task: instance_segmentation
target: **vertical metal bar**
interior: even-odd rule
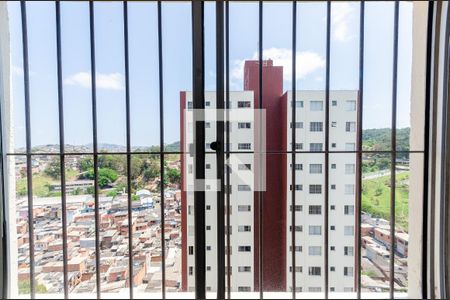
[[[328,235],[329,228],[329,115],[330,107],[329,109],[330,89],[330,45],[331,23],[331,1],[327,1],[326,32],[326,76],[325,99],[325,158],[325,163],[324,194],[324,267],[324,278],[325,294],[324,292],[325,299],[328,299],[329,287],[329,233]]]
[[[227,185],[226,192],[226,223],[227,225],[226,238],[227,252],[226,250],[227,266],[227,298],[231,300],[231,262],[230,245],[231,241],[230,232],[231,228],[230,219],[230,191],[228,187],[230,186],[230,168],[229,164],[230,158],[230,124],[229,120],[230,98],[230,91],[229,68],[229,0],[226,0],[226,7],[225,30],[225,64],[226,68],[225,75],[225,81],[226,85],[225,90],[226,112],[226,120],[227,124],[226,129],[226,160],[227,164],[226,173],[226,181]]]
[[[357,110],[357,122],[358,126],[357,139],[357,156],[356,189],[357,192],[356,197],[356,210],[355,223],[356,233],[355,231],[356,238],[355,242],[356,246],[356,266],[355,271],[356,279],[355,281],[357,294],[357,298],[361,300],[361,218],[362,196],[362,154],[363,132],[363,99],[364,77],[364,28],[365,6],[365,0],[360,1],[360,11],[359,56],[359,90]]]
[[[165,188],[164,184],[165,170],[164,143],[164,122],[163,79],[163,63],[162,40],[162,7],[161,1],[158,1],[157,7],[158,19],[158,59],[159,81],[159,104],[160,112],[159,110],[160,126],[160,152],[161,150],[160,159],[160,198],[161,238],[161,258],[162,280],[162,299],[166,299],[166,283],[165,285],[166,277],[165,254],[166,250],[165,241]]]
[[[258,27],[259,41],[258,57],[259,63],[259,109],[263,109],[263,71],[263,1],[261,0],[259,2],[259,23]],[[264,280],[263,272],[264,274],[263,265],[263,235],[263,208],[264,210],[263,203],[264,198],[261,190],[258,194],[259,198],[259,246],[259,293],[260,299],[263,299],[263,278]],[[258,156],[261,161],[260,153]],[[262,139],[261,135],[259,141],[261,141]],[[264,174],[260,174],[261,178]],[[261,117],[260,120],[261,123]]]
[[[225,299],[225,218],[224,171],[225,167],[224,154],[224,113],[223,111],[225,106],[224,103],[224,4],[223,0],[217,0],[216,3],[216,87],[217,91],[216,96],[216,112],[217,116],[216,123],[216,141],[218,145],[216,151],[217,174],[217,178],[220,182],[220,188],[217,193],[217,299]]]
[[[123,1],[123,19],[124,41],[125,85],[125,93],[126,115],[126,145],[127,177],[127,200],[128,222],[128,231],[129,253],[129,293],[130,299],[133,299],[133,277],[134,273],[133,258],[133,231],[132,200],[131,171],[131,148],[130,103],[130,95],[129,72],[129,66],[128,19],[128,5],[127,1]]]
[[[292,270],[292,299],[296,299],[296,233],[295,229],[296,221],[296,191],[295,187],[296,181],[296,151],[295,147],[296,143],[296,74],[296,51],[297,43],[296,39],[297,15],[297,2],[298,1],[294,0],[292,10],[292,107],[292,127],[292,144],[291,142],[292,147],[291,178],[292,184],[291,195],[292,199],[291,204],[291,234],[292,244],[291,248]]]
[[[62,70],[61,45],[61,27],[60,4],[59,0],[55,2],[56,28],[56,37],[57,59],[57,78],[58,92],[59,132],[60,154],[59,152],[60,164],[61,195],[62,205],[62,223],[63,267],[63,275],[64,297],[67,300],[69,292],[68,281],[68,255],[67,251],[68,247],[67,240],[66,192],[65,163],[65,149],[64,126],[64,106],[63,93]]]
[[[195,111],[194,115],[195,157],[195,180],[194,203],[195,248],[195,295],[197,299],[205,299],[206,295],[205,290],[206,272],[205,238],[206,240],[205,223],[205,186],[204,182],[205,176],[205,144],[204,111],[205,106],[204,99],[204,5],[203,1],[192,1],[192,26],[193,48],[193,106]]]
[[[427,277],[428,270],[427,266],[428,258],[429,228],[428,224],[429,216],[428,198],[429,192],[429,169],[430,129],[431,111],[432,77],[432,73],[433,39],[433,37],[434,2],[430,1],[428,5],[427,38],[426,75],[425,115],[424,128],[424,149],[423,168],[424,172],[423,185],[423,200],[422,207],[423,211],[422,216],[422,264],[421,272],[422,284],[422,298],[428,298],[428,275]]]
[[[98,169],[98,154],[97,121],[97,109],[96,86],[96,73],[95,50],[95,27],[94,2],[90,0],[89,5],[90,31],[90,49],[91,71],[91,90],[93,131],[93,156],[94,183],[95,223],[95,237],[96,275],[96,285],[97,291],[96,293],[97,299],[101,299],[101,289],[100,266],[100,221],[99,208]]]
[[[27,176],[27,186],[28,208],[28,219],[29,241],[29,252],[30,256],[29,260],[30,266],[30,295],[33,300],[35,297],[35,274],[34,241],[34,227],[33,204],[32,164],[31,147],[30,99],[29,76],[28,46],[27,22],[26,5],[26,1],[21,1],[21,12],[22,32],[23,54],[24,80],[25,113],[26,139],[26,154]]]
[[[397,102],[397,84],[398,62],[398,46],[399,12],[399,1],[395,0],[394,25],[394,33],[393,56],[392,100],[391,141],[391,161],[390,204],[390,238],[391,242],[390,255],[390,279],[389,283],[390,289],[390,299],[394,298],[395,256],[395,208],[396,176],[396,136]]]
[[[439,290],[441,299],[448,299],[447,294],[449,289],[448,282],[448,275],[448,228],[449,224],[448,217],[448,201],[449,197],[448,172],[450,169],[450,163],[448,150],[450,137],[449,122],[449,115],[450,113],[448,104],[449,94],[449,43],[450,23],[449,21],[450,7],[447,3],[446,11],[442,11],[446,17],[444,31],[444,38],[443,77],[442,110],[441,115],[442,123],[440,161],[441,159],[440,182],[441,182],[440,189],[440,218],[439,222],[440,226],[439,237],[440,235],[439,254],[439,271],[441,275],[439,284],[440,288]]]

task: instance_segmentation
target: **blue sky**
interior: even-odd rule
[[[144,3],[130,2],[129,7],[130,81],[131,109],[131,146],[159,145],[159,107],[156,3]],[[125,145],[125,114],[123,20],[121,2],[95,3],[98,121],[98,142]],[[55,10],[53,2],[27,2],[28,20],[32,141],[32,145],[57,144],[59,139],[58,126],[56,67]],[[88,144],[92,142],[92,121],[90,79],[89,25],[88,3],[62,2],[62,55],[64,88],[65,136],[67,144]],[[394,7],[393,2],[367,2],[366,6],[364,102],[364,128],[389,127],[391,118],[393,25]],[[169,143],[179,140],[179,91],[192,89],[191,11],[189,3],[167,3],[163,4],[163,41],[165,142]],[[302,3],[298,5],[297,54],[297,89],[325,89],[326,3]],[[359,21],[359,3],[332,3],[331,78],[331,89],[358,89]],[[242,66],[245,59],[257,58],[258,42],[258,3],[230,3],[230,62],[231,86],[233,90],[242,90]],[[291,41],[292,3],[264,3],[264,35],[263,39],[264,57],[273,59],[275,64],[284,66],[284,90],[291,90]],[[20,4],[12,1],[8,4],[10,20],[15,147],[21,147],[25,145],[22,48],[21,43]],[[409,105],[412,39],[412,4],[402,2],[400,6],[398,116],[398,127],[409,126]],[[206,90],[215,90],[215,16],[213,3],[207,3],[205,10]]]

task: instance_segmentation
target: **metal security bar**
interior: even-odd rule
[[[284,151],[264,151],[264,153],[290,155],[292,160],[291,176],[292,184],[296,183],[295,165],[298,154],[323,154],[325,162],[324,191],[324,291],[325,298],[329,298],[329,250],[329,175],[330,153],[356,154],[356,190],[355,243],[356,251],[355,286],[357,298],[361,299],[361,230],[362,198],[362,154],[390,154],[390,232],[389,295],[394,299],[395,264],[395,221],[396,159],[398,154],[427,153],[428,145],[422,150],[397,150],[397,81],[398,73],[399,1],[395,1],[392,93],[391,150],[369,151],[363,149],[363,117],[365,1],[360,1],[359,24],[359,90],[357,106],[357,150],[345,151],[330,150],[330,65],[332,20],[332,0],[326,2],[326,58],[325,105],[325,151],[306,151],[296,149],[296,126],[292,126],[292,149]],[[30,82],[29,73],[26,1],[20,1],[21,15],[24,74],[26,145],[26,153],[6,153],[10,156],[25,156],[27,168],[28,225],[30,246],[30,295],[34,300],[36,291],[34,216],[33,211],[33,190],[32,157],[42,155],[58,157],[61,180],[63,276],[64,298],[69,298],[67,223],[67,206],[65,169],[66,155],[92,155],[94,170],[96,297],[101,298],[99,184],[99,159],[97,117],[95,30],[95,5],[93,1],[89,1],[89,17],[93,152],[66,152],[64,132],[64,106],[61,49],[61,1],[55,1],[57,82],[59,139],[59,153],[32,152],[31,135]],[[160,155],[161,238],[162,298],[166,299],[166,284],[165,203],[165,188],[164,183],[166,154],[185,154],[181,151],[168,153],[164,147],[164,126],[162,2],[157,0],[158,39],[159,121],[159,151],[131,151],[131,129],[129,53],[128,2],[123,0],[123,16],[126,122],[126,151],[109,153],[108,155],[126,155],[127,193],[129,298],[134,298],[133,277],[133,226],[131,163],[133,154]],[[218,251],[217,262],[217,298],[231,298],[231,254],[224,249],[231,247],[230,228],[230,190],[224,186],[230,184],[230,170],[226,163],[232,154],[255,154],[255,151],[231,151],[230,146],[229,114],[227,109],[226,122],[218,121],[217,132],[218,149],[217,154],[217,177],[221,179],[221,188],[217,195],[218,199],[217,222]],[[216,1],[216,65],[217,105],[218,113],[224,108],[230,108],[230,56],[229,1]],[[195,109],[205,109],[204,92],[204,2],[192,1],[193,62],[193,96]],[[196,298],[206,298],[205,214],[205,190],[194,191],[195,203],[195,266]],[[257,289],[260,299],[264,299],[264,244],[271,241],[264,241],[264,192],[258,191],[254,215],[258,221],[257,262]],[[292,7],[292,97],[293,101],[292,122],[296,124],[296,66],[298,1],[292,0]],[[197,121],[195,126],[196,142],[196,158],[195,165],[196,179],[205,179],[205,153],[215,153],[204,150],[205,134],[204,121]],[[259,87],[258,108],[263,108],[263,44],[263,17],[264,1],[258,0],[258,77]],[[296,257],[296,191],[294,187],[291,191],[292,203],[291,219],[292,299],[297,298]],[[429,130],[426,126],[424,142],[428,143]],[[426,115],[430,107],[427,102]],[[225,119],[221,115],[218,120]],[[424,279],[427,274],[423,272]]]

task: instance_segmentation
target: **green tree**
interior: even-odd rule
[[[19,294],[30,294],[30,281],[28,280],[20,280],[18,284],[19,290]],[[41,293],[39,294],[47,293],[47,290],[45,286],[41,284],[37,283],[39,284],[36,284],[36,293]]]
[[[78,162],[78,168],[80,172],[85,172],[93,168],[93,158],[91,157],[82,157]]]
[[[48,164],[44,170],[44,173],[54,179],[59,179],[60,177],[60,159],[58,158],[53,158]]]

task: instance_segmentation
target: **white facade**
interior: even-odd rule
[[[254,291],[254,274],[253,209],[254,194],[252,188],[254,159],[253,154],[231,154],[229,166],[231,167],[230,180],[231,192],[230,197],[231,209],[230,214],[231,236],[231,285],[233,291]],[[216,277],[217,271],[217,193],[214,188],[217,171],[216,156],[214,152],[206,155],[205,163],[206,191],[206,263],[207,267],[206,286],[208,291],[215,291],[217,287]],[[230,117],[231,121],[230,134],[230,151],[252,151],[254,146],[254,117],[253,113],[254,103],[254,96],[252,91],[241,91],[237,92],[230,92]],[[185,184],[188,189],[187,196],[187,236],[188,251],[187,255],[188,273],[188,291],[193,291],[195,284],[194,268],[195,260],[193,251],[195,242],[194,235],[194,209],[193,192],[189,191],[189,186],[193,186],[194,170],[194,158],[186,154],[184,158],[185,170]],[[215,140],[216,132],[216,125],[215,121],[216,92],[205,92],[205,110],[211,109],[211,113],[206,112],[205,121],[206,151],[213,152],[209,148],[209,144]],[[185,113],[185,147],[189,147],[193,142],[192,118]],[[192,107],[192,92],[186,92],[186,108]]]
[[[325,155],[321,153],[309,153],[313,151],[325,151],[325,91],[296,91],[296,145],[297,151],[306,151],[296,155],[296,282],[296,287],[299,292],[324,292],[324,257],[326,249],[324,249],[324,197]],[[356,153],[330,153],[329,158],[329,274],[329,282],[330,292],[349,292],[354,288],[355,256],[355,241],[354,230]],[[356,107],[358,91],[330,91],[329,146],[329,151],[356,151],[357,134],[356,130],[357,114]],[[287,262],[286,273],[288,291],[292,289],[291,267],[292,263],[291,250],[292,242],[290,229],[292,200],[291,193],[287,193]],[[292,94],[289,90],[288,95],[287,137],[288,145],[287,149],[291,151],[292,131],[291,123],[292,117]],[[287,190],[291,189],[292,156],[288,154],[287,181]]]

